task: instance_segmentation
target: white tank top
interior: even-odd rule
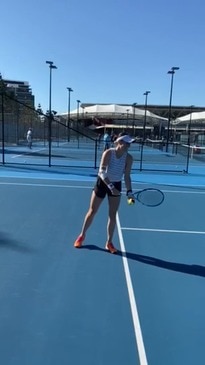
[[[124,173],[125,169],[126,162],[127,152],[126,152],[119,158],[116,157],[116,150],[115,148],[111,148],[111,154],[109,164],[107,170],[107,175],[110,181],[112,182],[116,182],[121,181]]]

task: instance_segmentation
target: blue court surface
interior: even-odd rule
[[[138,203],[129,207],[123,194],[118,215],[114,243],[119,250],[119,254],[113,255],[105,250],[107,215],[107,205],[104,201],[87,235],[84,246],[80,249],[74,249],[73,243],[80,230],[89,202],[95,176],[90,173],[80,175],[69,169],[62,171],[55,169],[33,169],[10,166],[0,168],[0,198],[1,208],[0,241],[0,361],[1,365],[126,365],[204,365],[205,351],[204,343],[205,331],[205,233],[204,218],[205,196],[203,169],[194,170],[188,175],[179,174],[133,173],[133,190],[149,187],[157,187],[165,193],[165,199],[162,205],[150,209]]]

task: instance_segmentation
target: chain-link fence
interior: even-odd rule
[[[65,120],[61,117],[55,116],[55,112],[43,114],[41,110],[37,110],[26,104],[17,100],[12,96],[3,91],[0,94],[0,145],[1,149],[0,158],[0,163],[5,164],[27,164],[47,166],[55,166],[90,167],[96,169],[99,165],[101,156],[104,149],[103,139],[99,137],[99,130],[91,130],[82,118]],[[136,143],[133,143],[130,150],[134,159],[133,170],[140,170],[180,172],[188,172],[190,165],[204,164],[205,160],[205,134],[203,125],[197,127],[190,122],[186,125],[172,127],[170,131],[170,139],[167,143],[166,136],[166,129],[163,127],[163,133],[159,133],[159,129],[156,125],[142,136],[142,129],[141,134],[135,131]],[[32,144],[29,149],[27,134],[30,127],[32,134]],[[132,127],[129,132],[132,134]]]
[[[86,133],[86,129],[81,126],[81,123],[77,123],[71,119],[69,127],[65,119],[55,116],[54,112],[43,114],[41,110],[36,110],[28,105],[15,99],[15,97],[9,95],[5,92],[1,92],[0,97],[0,144],[1,148],[0,163],[25,163],[25,158],[27,164],[54,165],[68,166],[73,165],[79,166],[83,165],[85,159],[88,166],[96,168],[97,162],[97,153],[98,151],[96,139],[96,135],[90,131],[90,133]],[[28,144],[28,133],[29,129],[32,143]]]

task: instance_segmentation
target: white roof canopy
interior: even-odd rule
[[[172,120],[172,124],[177,124],[187,123],[191,121],[192,122],[196,122],[194,123],[201,122],[205,122],[205,111],[201,112],[196,112],[190,113],[182,117],[178,118],[173,121]]]
[[[84,118],[87,117],[96,117],[113,118],[113,119],[117,118],[126,119],[126,118],[131,119],[138,119],[142,120],[144,118],[145,114],[145,110],[132,106],[128,105],[108,104],[96,104],[96,105],[85,107],[80,107],[70,112],[70,116],[75,118],[78,114],[78,112],[81,118],[82,114]],[[146,116],[148,120],[157,121],[167,121],[167,119],[150,112],[148,109],[146,112]],[[62,114],[67,116],[67,113]]]

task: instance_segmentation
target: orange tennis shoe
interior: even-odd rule
[[[85,238],[85,236],[81,235],[79,235],[76,240],[75,239],[74,246],[75,248],[79,248],[82,247],[83,242]]]
[[[113,254],[118,252],[117,251],[117,250],[111,242],[107,242],[105,247],[109,252]]]

